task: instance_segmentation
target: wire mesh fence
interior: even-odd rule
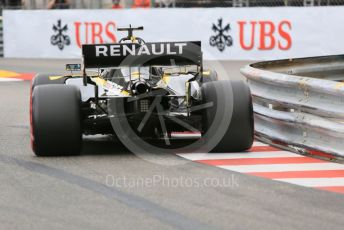
[[[344,0],[175,0],[176,7],[272,7],[295,6],[321,6],[340,5],[344,5]]]
[[[117,8],[145,7],[272,7],[295,6],[327,6],[344,5],[344,0],[0,0],[0,9],[63,9],[67,8],[74,9],[96,9]]]

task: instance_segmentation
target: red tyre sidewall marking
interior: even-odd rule
[[[35,151],[34,136],[33,126],[32,109],[32,100],[33,102],[32,87],[33,79],[31,80],[30,89],[30,137],[31,147],[33,151]]]

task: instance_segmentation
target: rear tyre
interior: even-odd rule
[[[38,74],[32,79],[31,83],[30,94],[30,122],[31,126],[30,127],[30,131],[31,135],[30,136],[31,142],[31,146],[34,151],[33,129],[32,131],[32,93],[35,87],[41,85],[61,84],[64,84],[66,79],[66,77],[59,77],[55,79],[50,79],[50,77],[56,75],[54,74]]]
[[[32,99],[31,119],[32,133],[32,144],[33,150],[37,156],[51,156],[72,155],[79,154],[81,150],[82,140],[81,115],[81,102],[80,91],[76,87],[67,85],[40,85],[33,88]]]
[[[211,82],[203,84],[202,89],[203,104],[213,102],[213,106],[204,110],[203,117],[203,129],[206,133],[212,125],[217,112],[221,111],[226,106],[233,106],[232,116],[230,121],[223,136],[216,146],[211,150],[214,152],[238,152],[247,150],[252,146],[254,138],[254,126],[252,102],[250,90],[244,82],[240,81],[218,81],[216,82]],[[225,90],[230,89],[232,86],[233,98],[232,100]],[[216,130],[221,128],[222,130],[224,124],[217,124],[213,123],[218,126]],[[230,114],[220,114],[220,116],[230,116]],[[204,140],[209,143],[209,140]],[[220,107],[220,110],[216,109]]]

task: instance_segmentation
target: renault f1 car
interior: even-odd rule
[[[51,74],[39,74],[32,80],[30,107],[31,140],[34,153],[38,156],[67,155],[79,154],[81,151],[83,135],[106,134],[112,135],[121,141],[128,140],[135,142],[139,140],[152,144],[160,141],[170,149],[174,150],[174,139],[178,139],[178,134],[185,134],[184,137],[192,134],[202,143],[190,151],[209,151],[224,152],[243,151],[249,149],[253,142],[253,114],[250,90],[243,81],[219,80],[215,71],[203,69],[201,42],[164,42],[146,43],[143,39],[133,36],[133,30],[142,30],[144,27],[134,28],[130,27],[118,30],[128,32],[128,36],[122,39],[117,44],[105,44],[83,45],[82,50],[83,57],[82,64],[67,64],[67,69],[71,71],[82,71],[79,75],[71,75],[58,76]]]

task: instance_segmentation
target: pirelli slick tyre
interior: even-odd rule
[[[225,129],[224,135],[213,149],[212,152],[238,152],[247,150],[252,146],[254,138],[254,124],[252,100],[250,90],[244,82],[240,81],[217,81],[203,84],[202,89],[203,104],[212,102],[214,105],[204,110],[203,117],[203,128],[206,133],[213,124],[213,121],[217,114],[215,113],[220,113],[219,116],[230,116],[230,123],[225,127],[223,126],[227,124],[216,124],[220,127],[215,127],[215,130]],[[226,106],[232,106],[231,114],[221,114]],[[232,97],[227,91],[232,87]]]
[[[203,76],[203,83],[211,82],[216,81],[218,81],[218,76],[216,71],[214,70],[210,70],[208,71],[204,71]]]
[[[80,91],[76,87],[67,85],[40,85],[35,87],[32,92],[31,117],[31,128],[32,146],[34,153],[38,156],[51,156],[72,155],[79,154],[81,150],[82,140],[81,113],[81,102]]]
[[[32,85],[32,91],[36,86],[40,85],[57,84],[64,84],[66,79],[66,77],[62,76],[55,79],[52,79],[49,77],[53,76],[57,76],[54,74],[37,74],[32,81],[31,87]]]

